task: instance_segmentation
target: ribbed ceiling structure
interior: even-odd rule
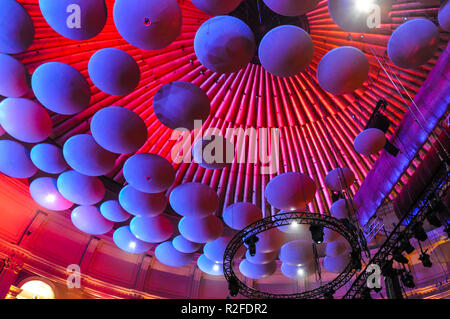
[[[89,132],[89,120],[99,110],[108,106],[121,106],[133,110],[145,120],[148,128],[148,140],[138,153],[157,153],[172,162],[171,152],[177,141],[171,139],[172,130],[162,125],[155,116],[152,106],[153,96],[162,85],[178,80],[191,82],[201,87],[208,95],[212,103],[211,114],[203,128],[217,128],[224,133],[227,128],[278,128],[280,133],[280,163],[276,174],[260,175],[261,164],[238,160],[225,169],[216,171],[205,169],[194,163],[173,163],[177,173],[174,187],[184,182],[195,181],[209,185],[218,192],[220,199],[219,216],[223,209],[233,203],[244,201],[255,203],[269,214],[271,209],[264,199],[264,190],[270,178],[285,172],[302,172],[312,177],[320,187],[310,207],[311,211],[326,213],[332,202],[330,192],[324,187],[324,179],[329,170],[345,165],[353,170],[357,178],[351,189],[355,193],[377,157],[363,157],[353,150],[353,139],[361,132],[379,100],[384,98],[388,103],[387,112],[393,124],[388,135],[393,134],[394,129],[408,108],[379,64],[379,60],[386,64],[388,70],[395,72],[409,94],[414,97],[448,41],[448,33],[441,32],[441,45],[435,57],[418,69],[410,70],[400,69],[391,64],[386,55],[386,46],[392,32],[407,19],[418,17],[435,19],[440,5],[411,1],[395,1],[391,13],[391,23],[385,24],[368,34],[350,33],[341,30],[330,18],[326,1],[321,1],[316,9],[307,14],[312,39],[314,43],[314,56],[312,64],[302,73],[292,78],[280,78],[270,75],[260,65],[250,64],[239,72],[228,75],[215,74],[203,66],[196,58],[193,43],[196,32],[200,25],[210,17],[200,11],[188,0],[178,0],[182,9],[183,23],[181,36],[167,48],[157,51],[143,51],[127,43],[117,32],[112,16],[113,0],[106,0],[109,15],[106,26],[99,36],[87,41],[72,41],[61,36],[51,29],[42,16],[39,7],[38,0],[19,0],[31,15],[36,31],[36,38],[30,50],[16,56],[25,64],[31,74],[41,64],[51,61],[64,62],[78,69],[89,81],[93,95],[89,108],[74,116],[51,115],[54,127],[51,138],[61,145],[72,135]],[[370,79],[364,84],[364,88],[343,96],[334,96],[321,89],[316,78],[316,69],[321,58],[329,51],[337,47],[348,45],[356,47],[365,52],[370,62]],[[107,95],[92,84],[87,71],[89,58],[98,50],[110,47],[120,48],[133,56],[141,69],[141,80],[137,89],[131,94],[119,97]],[[125,183],[122,173],[123,162],[132,154],[120,157],[108,177],[121,184]],[[248,149],[244,152],[246,157],[251,155]]]

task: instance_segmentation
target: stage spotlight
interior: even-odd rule
[[[428,237],[423,227],[423,224],[421,223],[416,223],[412,228],[413,233],[415,238],[420,241],[424,241],[428,239]]]
[[[408,254],[411,254],[415,249],[411,244],[408,238],[404,236],[402,236],[401,240],[400,249]]]
[[[401,280],[404,286],[410,288],[415,288],[415,284],[413,276],[408,272],[404,272],[401,276]]]
[[[313,224],[310,226],[310,230],[312,237],[313,241],[317,244],[322,244],[324,239],[324,231],[323,226]]]
[[[236,297],[239,293],[239,286],[236,279],[234,278],[230,278],[229,283],[229,292],[232,297]]]
[[[256,255],[256,243],[257,243],[259,239],[256,235],[253,235],[245,239],[244,243],[248,248],[250,256],[252,256],[252,257]]]
[[[432,263],[430,257],[430,255],[424,252],[419,256],[419,259],[422,263],[424,267],[430,268],[432,267]]]
[[[392,255],[393,255],[393,259],[397,262],[402,264],[406,264],[410,261],[398,250],[400,249],[394,249]]]
[[[351,259],[352,266],[356,271],[360,271],[362,268],[362,262],[361,264],[360,254],[356,251],[352,251],[350,255]]]

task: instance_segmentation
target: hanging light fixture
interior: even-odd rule
[[[415,284],[414,279],[411,273],[409,272],[404,271],[401,276],[400,278],[404,286],[408,288],[415,288]]]
[[[401,237],[400,244],[400,249],[408,254],[411,254],[415,249],[411,244],[409,239],[404,235]]]
[[[324,240],[324,230],[323,226],[313,224],[310,226],[310,230],[312,237],[313,241],[317,244],[322,244]]]
[[[423,241],[422,242],[428,239],[428,237],[423,227],[423,223],[416,223],[412,228],[413,233],[415,238],[419,241]]]
[[[252,235],[244,240],[244,243],[248,248],[250,256],[253,257],[256,255],[256,243],[257,243],[259,239],[256,235]]]

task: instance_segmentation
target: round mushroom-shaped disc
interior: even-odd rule
[[[271,30],[265,35],[260,44],[259,49],[259,59],[265,70],[275,76],[284,77],[294,76],[302,72],[311,63],[314,52],[314,47],[313,42],[309,34],[301,28],[293,25],[282,25]]]
[[[37,202],[41,206],[47,209],[55,211],[63,211],[68,209],[72,207],[73,203],[64,198],[60,193],[57,188],[57,180],[53,178],[49,177],[41,177],[32,181],[29,186],[30,194],[36,203]]]
[[[307,265],[294,265],[286,263],[282,263],[281,266],[281,271],[283,275],[289,278],[297,279],[300,278],[307,277],[315,272],[315,268],[314,263],[311,263]]]
[[[113,227],[114,223],[110,221],[103,217],[98,208],[94,206],[79,206],[72,210],[71,216],[72,224],[80,230],[85,233],[93,235],[101,235],[106,233],[110,231]]]
[[[328,243],[340,240],[345,240],[339,233],[328,228],[324,228],[324,243]]]
[[[208,169],[219,170],[223,169],[233,163],[235,155],[235,151],[234,146],[229,140],[221,136],[217,135],[211,135],[198,140],[194,145],[192,149],[192,153],[194,161],[202,167]]]
[[[366,33],[371,32],[383,22],[387,20],[392,6],[393,0],[328,0],[328,9],[331,17],[336,24],[345,31],[350,32]]]
[[[187,254],[180,252],[174,248],[171,241],[167,241],[158,245],[155,250],[155,255],[158,261],[168,266],[175,267],[182,267],[187,265],[193,260],[194,254]]]
[[[235,10],[240,4],[244,0],[192,0],[192,2],[196,7],[209,15],[224,15],[229,13]]]
[[[104,108],[97,112],[92,118],[90,128],[95,141],[102,147],[111,152],[120,154],[133,153],[137,151],[143,146],[147,139],[147,128],[144,120],[132,111],[122,107],[113,106]]]
[[[268,277],[273,274],[274,274],[277,268],[277,265],[275,261],[263,264],[256,264],[252,263],[246,259],[243,259],[239,265],[239,269],[242,274],[246,277],[253,279],[260,279]]]
[[[120,205],[120,203],[116,200],[108,200],[101,204],[100,209],[101,214],[107,219],[113,222],[119,223],[124,222],[128,220],[130,216],[130,214],[123,209]]]
[[[360,50],[356,48],[348,46],[343,46],[330,51],[322,57],[317,69],[317,78],[320,86],[326,91],[334,95],[339,95],[351,93],[363,86],[364,82],[368,80],[369,74],[369,62],[367,56]]]
[[[257,234],[258,240],[256,243],[256,253],[266,253],[276,251],[278,251],[281,247],[286,242],[286,238],[284,233],[275,228],[272,228],[261,233]]]
[[[31,100],[23,98],[7,98],[0,103],[0,124],[7,133],[13,137],[23,142],[30,143],[38,143],[48,138],[52,131],[52,122],[50,117],[46,110],[39,104]]]
[[[273,11],[281,15],[286,16],[299,16],[304,14],[314,9],[321,0],[300,0],[302,1],[296,0],[264,0],[264,3]]]
[[[249,26],[239,19],[235,17],[222,15],[214,17],[204,22],[197,32],[194,41],[194,47],[196,55],[200,62],[211,71],[219,73],[234,73],[245,67],[255,55],[255,39],[252,31]]]
[[[225,250],[231,239],[231,237],[220,237],[215,240],[207,243],[206,243],[203,249],[204,255],[209,259],[214,262],[223,263],[224,256]]]
[[[220,237],[215,240],[207,243],[206,244],[203,249],[204,254],[211,260],[218,263],[223,263],[225,251],[229,243],[232,238],[230,237]],[[240,247],[233,258],[239,259],[243,256],[246,250],[244,246]]]
[[[205,243],[210,242],[220,237],[224,229],[222,221],[215,216],[211,215],[203,218],[189,217],[183,217],[180,221],[178,227],[181,235],[190,241],[196,243]]]
[[[371,155],[376,154],[383,149],[386,143],[386,138],[384,132],[376,128],[370,128],[363,131],[355,138],[354,143],[354,149],[360,154],[367,156]]]
[[[44,18],[51,28],[61,35],[72,40],[87,40],[92,38],[99,34],[103,29],[106,23],[107,17],[107,8],[104,0],[60,0],[56,1],[52,0],[39,0],[40,10]]]
[[[26,147],[19,143],[14,141],[8,140],[0,140],[0,172],[8,176],[15,178],[28,178],[34,175],[38,170],[31,160],[30,157],[30,153]]]
[[[331,190],[334,191],[340,191],[346,187],[350,187],[354,182],[355,180],[355,176],[353,172],[348,168],[346,167],[342,167],[344,168],[337,168],[331,171],[326,175],[325,180],[325,186]]]
[[[277,176],[270,181],[266,187],[265,192],[265,196],[268,202],[273,206],[281,210],[290,211],[300,210],[313,200],[316,192],[316,184],[310,177],[304,174],[295,172],[288,173],[285,173]]]
[[[251,224],[261,219],[262,219],[262,214],[261,209],[257,206],[251,203],[243,202],[235,203],[227,207],[223,213],[222,217],[227,226],[233,229],[237,230],[241,230]]]
[[[173,246],[179,251],[183,253],[193,253],[197,251],[201,248],[202,244],[200,243],[195,243],[190,241],[186,239],[181,235],[177,235],[172,241]]]
[[[105,192],[105,187],[98,177],[87,176],[72,170],[62,173],[57,180],[57,187],[60,193],[68,200],[76,204],[88,206],[93,205],[99,202],[104,198]]]
[[[138,65],[131,55],[126,52],[116,48],[105,48],[107,49],[102,49],[93,54],[89,61],[88,68],[89,75],[93,83],[102,91],[108,94],[117,96],[129,94],[136,89],[140,81],[140,70]]]
[[[28,93],[29,89],[28,82],[28,73],[24,65],[13,57],[6,54],[0,53],[0,95],[6,97],[19,97],[23,96]]]
[[[113,13],[114,22],[117,29],[120,34],[126,41],[134,46],[143,50],[158,50],[166,47],[172,43],[180,35],[182,22],[181,10],[176,0],[148,0],[144,1],[138,0],[116,0],[114,4]]]
[[[289,241],[297,240],[312,241],[312,237],[309,224],[301,224],[297,222],[293,222],[288,226],[285,227],[289,227],[289,231],[285,231],[286,235],[286,240]]]
[[[440,44],[440,35],[439,30],[433,22],[423,18],[418,18],[406,22],[401,25],[394,31],[389,40],[387,48],[388,55],[393,64],[401,68],[409,69],[416,68],[424,64],[434,56]]]
[[[53,112],[65,115],[72,115],[80,112],[84,110],[89,106],[91,98],[91,93],[89,83],[79,71],[70,65],[58,62],[49,62],[39,66],[33,73],[31,83],[34,94],[41,104]]]
[[[44,172],[51,174],[58,174],[63,172],[67,170],[68,166],[63,156],[62,150],[58,146],[51,144],[46,143],[42,143],[36,145],[31,149],[30,156],[35,166]]]
[[[327,243],[325,251],[326,255],[327,256],[331,256],[333,257],[341,255],[345,253],[349,253],[351,250],[351,248],[348,242],[344,240],[339,240],[328,243]]]
[[[63,154],[66,161],[73,169],[82,174],[89,176],[98,176],[105,175],[111,171],[114,167],[117,155],[106,150],[99,146],[91,135],[87,134],[80,134],[70,137],[65,143],[63,149]]]
[[[245,258],[250,262],[256,264],[264,264],[269,263],[273,261],[277,258],[278,254],[278,251],[275,251],[266,253],[260,252],[256,252],[255,256],[251,256],[249,250],[245,253]]]
[[[147,154],[137,154],[130,157],[125,163],[123,167],[123,174],[126,181],[133,187],[142,192],[149,193],[159,193],[167,190],[173,183],[175,179],[175,170],[168,160],[158,155],[145,153]]]
[[[203,254],[198,258],[197,263],[198,266],[200,270],[210,275],[217,276],[223,275],[223,264],[218,262],[213,261]]]
[[[282,262],[294,265],[305,265],[310,263],[313,261],[314,255],[311,241],[295,240],[284,244],[281,248],[279,257]]]
[[[324,264],[324,268],[327,272],[334,273],[338,274],[345,270],[350,261],[350,257],[349,254],[345,253],[337,256],[325,256],[323,264]]]
[[[441,27],[443,29],[448,32],[450,32],[450,1],[448,1],[443,3],[438,13],[438,18],[439,24]]]
[[[211,107],[209,98],[204,91],[194,84],[182,81],[175,81],[164,85],[156,93],[153,100],[153,107],[155,115],[162,124],[171,129],[184,129],[193,130],[195,127],[195,121],[200,121],[204,122],[209,116]]]
[[[130,228],[131,232],[135,235],[135,237],[143,241],[153,243],[158,243],[163,242],[167,240],[173,235],[174,228],[172,223],[167,217],[160,215],[153,217],[141,216],[137,216],[132,219],[130,223]]]
[[[204,217],[212,214],[218,207],[218,202],[219,202],[217,193],[207,185],[193,182],[182,184],[173,189],[170,195],[169,199],[171,207],[180,215],[188,217]]]
[[[163,212],[167,205],[167,201],[164,193],[160,193],[150,194],[141,192],[129,185],[127,185],[120,191],[119,196],[119,200],[120,204],[127,212],[136,216],[143,216],[152,217],[160,215]]]
[[[332,206],[330,208],[330,212],[332,216],[336,218],[341,219],[349,218],[349,216],[354,216],[357,210],[357,208],[356,204],[353,200],[349,199],[339,199],[338,201],[334,202]]]
[[[115,231],[113,235],[113,240],[116,245],[122,250],[131,253],[139,254],[144,253],[149,250],[152,246],[152,244],[141,241],[136,238],[131,232],[129,226],[122,226]]]
[[[8,54],[16,54],[27,50],[31,45],[34,39],[35,32],[32,20],[30,16],[23,6],[18,2],[14,0],[2,0],[0,3],[0,52]]]

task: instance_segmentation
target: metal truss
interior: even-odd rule
[[[361,259],[361,252],[360,235],[356,228],[350,223],[330,216],[307,212],[288,212],[265,218],[258,221],[248,226],[242,230],[232,238],[225,251],[223,265],[224,275],[228,283],[233,282],[239,289],[239,293],[249,298],[262,299],[308,299],[321,298],[331,291],[336,291],[346,283],[349,282],[356,272],[353,263],[354,259],[351,258],[350,262],[343,271],[335,279],[316,289],[300,293],[290,294],[274,294],[257,290],[248,286],[237,277],[233,269],[233,259],[236,253],[244,243],[247,238],[277,227],[290,225],[293,221],[302,224],[312,224],[319,225],[337,232],[347,240],[351,247],[354,255],[351,257]]]
[[[393,251],[399,244],[403,237],[410,238],[413,236],[412,227],[415,225],[424,221],[427,214],[434,209],[430,203],[437,196],[440,200],[445,195],[450,186],[449,174],[450,170],[445,164],[444,171],[440,170],[434,180],[416,204],[414,208],[404,215],[377,252],[367,265],[365,270],[361,272],[343,298],[346,299],[356,299],[363,298],[367,285],[367,280],[370,274],[366,271],[368,265],[375,264],[383,268],[389,260]]]

